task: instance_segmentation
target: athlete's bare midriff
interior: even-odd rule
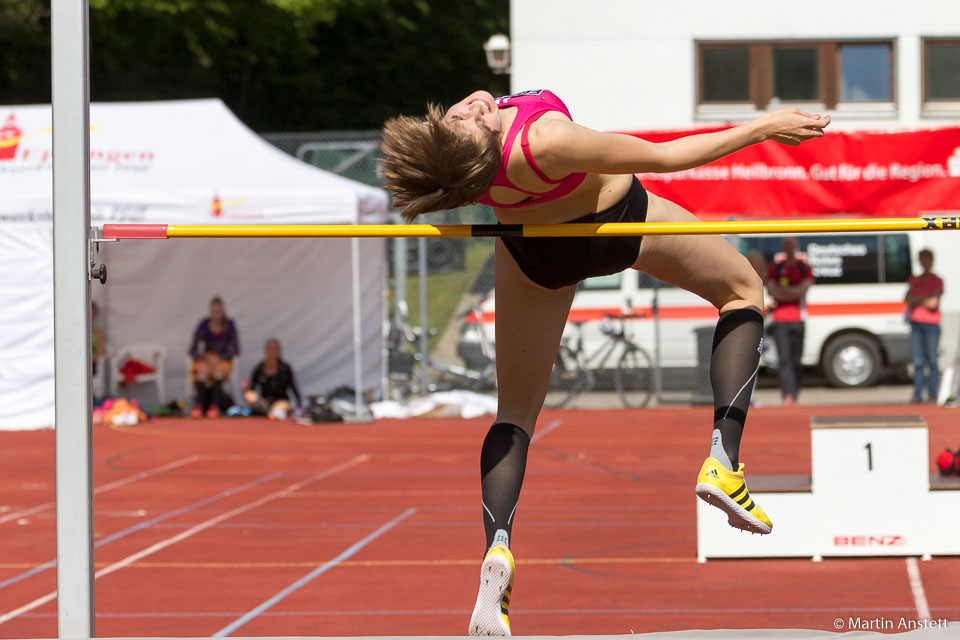
[[[540,204],[536,204],[514,209],[493,208],[498,221],[505,224],[546,224],[567,222],[587,214],[603,210],[615,204],[625,196],[633,179],[633,175],[588,174],[584,180],[574,191],[563,197]],[[533,191],[547,192],[554,186],[542,181],[529,166],[520,150],[519,135],[514,142],[507,169],[507,175],[516,186]],[[511,204],[528,199],[530,195],[505,187],[494,187],[489,194],[498,202]],[[516,114],[516,108],[506,107],[501,109],[504,131],[508,131]],[[569,121],[566,116],[558,112],[551,112],[544,115],[540,120],[558,119]],[[558,180],[564,176],[547,176]]]

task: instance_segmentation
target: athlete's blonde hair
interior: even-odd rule
[[[386,189],[393,195],[393,205],[401,209],[404,220],[412,221],[418,214],[454,208],[474,203],[488,192],[503,161],[499,135],[483,128],[489,135],[478,137],[467,129],[456,126],[443,120],[443,109],[431,103],[425,117],[399,116],[388,120],[383,127],[382,157],[379,161],[383,170]]]

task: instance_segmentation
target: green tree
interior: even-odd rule
[[[420,113],[428,100],[448,104],[477,88],[497,88],[486,65],[481,45],[491,33],[508,31],[509,0],[214,0],[91,0],[91,97],[103,101],[220,97],[248,124],[258,130],[378,128],[386,118],[397,113]],[[8,103],[46,102],[50,100],[49,9],[45,0],[0,0],[0,101]]]
[[[0,103],[43,103],[50,101],[50,59],[49,10],[44,0],[0,0]]]
[[[344,5],[332,23],[317,26],[312,41],[317,53],[299,69],[299,78],[283,85],[266,76],[267,93],[284,92],[291,98],[285,109],[291,119],[280,122],[287,129],[290,122],[312,122],[317,129],[379,127],[386,118],[397,113],[423,113],[427,100],[449,105],[477,88],[491,88],[501,78],[495,78],[487,67],[482,45],[492,32],[507,31],[508,0],[462,0],[455,2],[431,0],[373,0],[369,3]]]

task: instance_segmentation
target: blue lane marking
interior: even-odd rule
[[[410,508],[385,524],[347,549],[331,560],[318,567],[225,627],[214,633],[212,637],[224,637],[228,635],[313,580],[352,556],[368,544],[416,512],[416,508]]]
[[[142,522],[98,540],[93,546],[97,548],[157,523],[207,505],[273,479],[283,474],[279,472],[274,472],[258,479],[214,495],[197,502]],[[4,588],[51,568],[56,567],[56,558],[29,570],[0,582],[0,589]]]

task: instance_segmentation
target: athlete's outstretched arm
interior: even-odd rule
[[[806,140],[823,136],[823,130],[830,122],[829,115],[824,118],[795,109],[781,109],[764,115],[749,123],[721,131],[689,136],[663,143],[653,143],[630,135],[598,132],[565,120],[539,120],[530,131],[530,143],[538,162],[547,174],[560,176],[578,172],[621,174],[652,172],[671,172],[701,166],[748,146],[768,139],[795,146]]]

